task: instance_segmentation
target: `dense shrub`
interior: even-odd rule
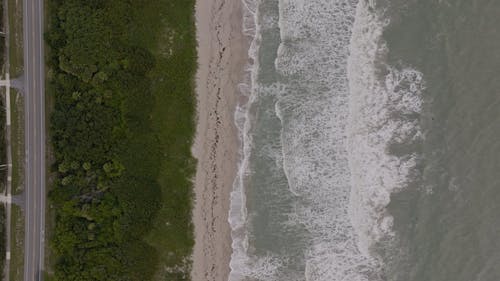
[[[181,99],[187,100],[185,118],[176,124],[190,129],[180,132],[179,139],[185,139],[182,151],[185,163],[165,165],[163,157],[166,143],[160,140],[151,117],[155,106],[155,96],[152,89],[152,73],[157,63],[156,56],[147,48],[140,44],[130,32],[140,29],[140,23],[129,16],[148,1],[118,0],[50,0],[50,27],[46,37],[50,50],[49,63],[52,73],[48,91],[54,98],[54,108],[51,115],[50,128],[55,161],[51,169],[56,178],[51,189],[50,198],[55,211],[56,221],[51,244],[57,257],[54,278],[61,281],[76,280],[142,280],[151,280],[157,269],[161,253],[153,246],[147,243],[145,237],[150,231],[160,209],[174,209],[180,219],[183,239],[191,241],[190,202],[190,192],[186,187],[193,165],[188,150],[192,135],[192,119],[194,105],[191,86],[194,66],[194,54],[190,53],[190,64],[185,68],[190,69],[183,84],[190,85]],[[179,198],[178,202],[164,202],[162,193],[165,189],[158,182],[161,166],[169,170],[166,174],[176,174],[182,177],[182,192],[173,192]],[[182,243],[182,247],[191,247],[191,242]],[[186,173],[178,173],[176,169],[184,169]],[[184,204],[180,209],[175,204]]]

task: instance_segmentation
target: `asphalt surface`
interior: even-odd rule
[[[25,238],[24,281],[42,280],[44,264],[45,200],[45,112],[45,102],[44,98],[45,76],[43,41],[43,21],[44,5],[43,0],[23,0],[24,59],[24,67],[25,89],[24,93],[25,111],[25,153],[26,157],[25,168]]]

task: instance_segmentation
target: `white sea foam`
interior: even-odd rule
[[[351,53],[348,64],[349,84],[350,90],[348,139],[349,163],[351,174],[351,197],[350,215],[358,237],[358,248],[367,255],[371,246],[382,238],[392,235],[392,217],[385,211],[392,193],[405,187],[410,180],[418,162],[418,154],[410,150],[403,155],[392,155],[388,153],[389,146],[394,143],[415,142],[422,138],[418,118],[422,105],[421,91],[425,88],[421,73],[411,68],[397,69],[383,64],[388,51],[381,35],[386,24],[370,8],[368,2],[360,1],[357,11],[350,48]]]
[[[277,68],[284,77],[283,82],[288,87],[282,92],[277,105],[277,115],[282,121],[283,164],[291,191],[298,197],[294,218],[308,230],[309,245],[305,252],[305,267],[304,280],[319,281],[345,280],[356,281],[378,280],[378,262],[368,253],[360,252],[357,247],[357,235],[351,224],[348,214],[350,203],[350,175],[347,145],[347,130],[349,93],[347,75],[347,60],[349,53],[349,46],[356,5],[355,1],[280,0],[280,25],[282,42],[278,51]]]
[[[230,223],[232,228],[233,248],[229,281],[256,280],[293,280],[281,271],[287,262],[286,257],[270,254],[258,256],[249,253],[249,221],[245,195],[245,182],[251,175],[249,168],[253,141],[251,132],[254,115],[249,111],[258,98],[270,93],[277,96],[275,111],[282,124],[280,155],[269,157],[281,162],[290,191],[297,199],[285,225],[302,225],[307,232],[303,253],[305,263],[303,277],[294,277],[293,281],[305,280],[312,281],[377,281],[382,279],[380,272],[381,262],[369,249],[382,238],[392,234],[392,218],[385,212],[391,193],[404,187],[418,162],[418,154],[411,152],[396,156],[388,153],[390,144],[418,141],[421,136],[416,116],[421,109],[420,93],[424,86],[422,76],[417,70],[392,68],[383,64],[387,49],[382,38],[385,23],[369,9],[369,2],[352,0],[279,0],[279,23],[281,40],[275,64],[281,78],[272,87],[259,85],[257,80],[259,47],[262,40],[261,28],[259,18],[257,6],[260,1],[243,0],[247,7],[244,18],[244,31],[254,38],[249,53],[254,63],[249,66],[248,80],[239,87],[250,100],[238,108],[235,117],[242,143],[242,158],[231,199]],[[264,148],[265,154],[276,155],[276,147],[272,145]]]

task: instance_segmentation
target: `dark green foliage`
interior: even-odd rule
[[[54,100],[50,129],[55,160],[52,171],[56,176],[50,195],[57,218],[51,244],[57,257],[54,280],[67,281],[75,280],[140,281],[152,280],[155,275],[165,277],[158,269],[184,267],[193,243],[191,220],[191,178],[194,171],[194,162],[191,157],[190,150],[193,134],[194,99],[193,94],[193,80],[195,68],[195,43],[192,17],[193,1],[137,0],[50,0],[50,26],[46,39],[50,48],[49,65],[53,73],[48,89]],[[173,51],[179,53],[168,60],[157,54],[165,24],[182,36],[183,42]],[[175,4],[183,9],[185,26],[175,26],[175,17],[163,23],[162,19]],[[185,280],[186,270],[174,274],[182,277],[167,280]],[[164,253],[176,253],[174,258],[169,254],[167,259]],[[165,225],[173,226],[165,231]],[[166,244],[163,237],[170,240]]]
[[[0,253],[5,253],[6,249],[6,220],[5,207],[2,203],[2,205],[0,205]],[[3,276],[5,261],[5,255],[1,255],[0,258],[0,276]]]
[[[6,131],[6,123],[5,100],[3,94],[0,98],[0,165],[2,165],[0,168],[0,190],[2,193],[5,189],[7,182],[7,168],[4,166],[7,162],[7,154]],[[5,208],[3,204],[0,204],[0,253],[5,253],[6,248],[6,219]],[[5,37],[0,35],[0,68],[3,67],[4,69],[5,49]],[[3,277],[4,268],[5,262],[5,255],[0,255],[0,276]],[[0,5],[0,30],[4,30],[3,18],[4,4]]]
[[[0,66],[4,67],[6,53],[5,55],[5,36],[0,36]],[[3,31],[5,30],[4,23],[4,5],[6,5],[2,2],[1,4],[0,2],[0,30]]]

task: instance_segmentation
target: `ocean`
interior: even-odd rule
[[[230,281],[383,281],[500,281],[500,107],[500,0],[243,0],[245,5],[244,32],[253,39],[249,52],[252,61],[240,87],[248,102],[240,104],[234,117],[242,138],[241,161],[231,197],[230,221],[233,241]]]

